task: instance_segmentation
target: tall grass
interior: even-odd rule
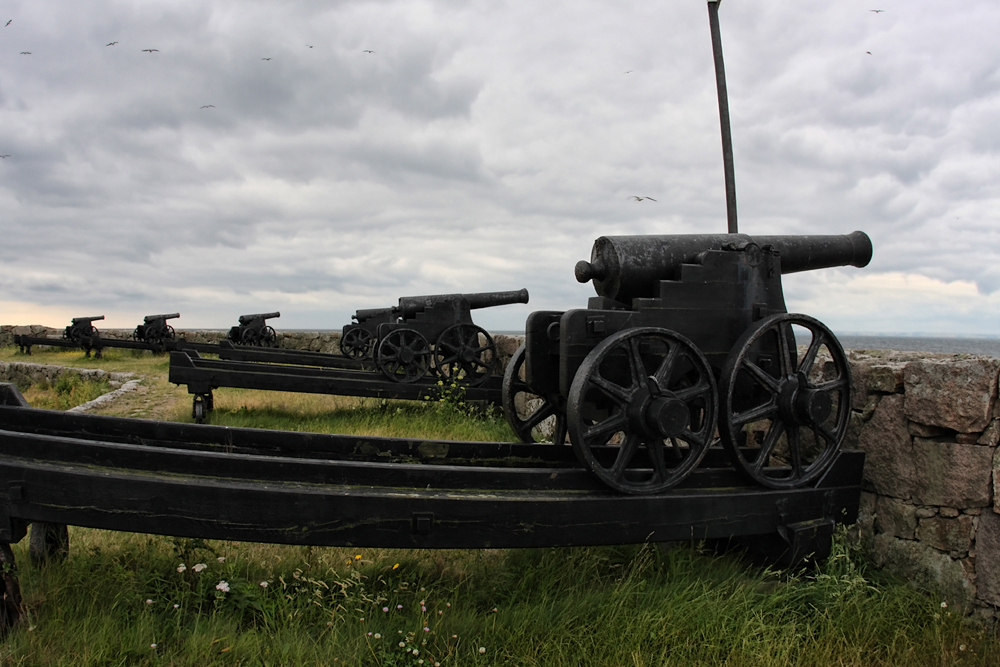
[[[0,663],[7,665],[231,665],[778,665],[996,665],[1000,659],[997,638],[926,593],[869,572],[841,533],[834,557],[811,572],[789,573],[750,568],[733,556],[716,556],[691,543],[667,549],[645,546],[478,551],[420,551],[290,547],[172,539],[73,528],[73,556],[66,562],[21,570],[28,618],[0,649]]]

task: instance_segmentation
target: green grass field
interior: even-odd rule
[[[936,665],[1000,665],[1000,642],[993,630],[942,604],[938,596],[871,569],[846,530],[838,534],[832,559],[810,571],[784,572],[750,567],[735,554],[716,555],[699,544],[471,551],[314,548],[194,540],[70,528],[70,558],[41,567],[29,565],[26,540],[15,546],[27,615],[0,646],[0,665],[604,665]],[[259,427],[494,440],[510,439],[506,424],[496,414],[469,416],[450,402],[400,403],[335,397],[223,390],[218,393],[212,423]],[[147,374],[142,393],[106,409],[107,414],[155,414],[162,418],[191,421],[188,394],[165,383],[166,359],[149,356],[85,361],[80,353],[63,353],[56,359]],[[0,358],[42,362],[42,353],[25,358],[4,349]]]

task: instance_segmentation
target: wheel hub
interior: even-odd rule
[[[690,418],[690,410],[686,404],[669,391],[652,391],[644,386],[634,394],[629,402],[628,413],[630,429],[653,438],[667,438],[679,435],[688,425]]]
[[[399,351],[399,360],[404,364],[409,364],[413,362],[415,357],[413,350],[407,346],[402,346]]]
[[[788,422],[797,426],[820,423],[826,420],[832,412],[832,400],[827,393],[809,387],[806,379],[801,372],[783,381],[781,386],[778,401],[779,408],[782,418]]]

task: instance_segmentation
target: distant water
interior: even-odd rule
[[[838,338],[845,349],[886,349],[890,350],[947,353],[964,353],[1000,357],[1000,338],[947,338],[906,336],[838,335]]]

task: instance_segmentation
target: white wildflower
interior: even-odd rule
[[[222,579],[216,586],[215,588],[220,591],[225,592],[230,592],[230,586],[228,582]]]
[[[197,573],[199,573],[206,569],[208,567],[206,564],[202,563],[198,563],[193,566],[193,570]]]

